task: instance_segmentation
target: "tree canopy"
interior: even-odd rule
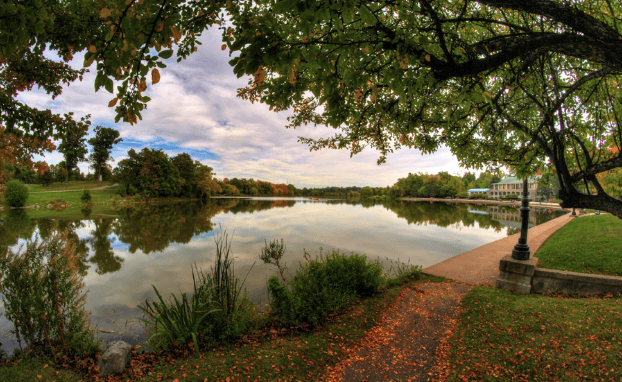
[[[559,180],[562,205],[598,208],[622,216],[622,202],[607,195],[596,175],[621,167],[620,89],[622,65],[621,6],[609,0],[475,0],[365,1],[265,0],[237,2],[162,0],[109,0],[91,4],[87,1],[27,3],[11,1],[5,6],[16,17],[1,20],[0,77],[13,89],[3,96],[1,119],[7,128],[48,132],[54,121],[46,116],[36,125],[19,125],[9,111],[18,91],[38,84],[51,94],[58,94],[60,83],[73,81],[83,73],[59,64],[76,52],[85,51],[85,65],[97,71],[95,86],[115,94],[109,105],[116,108],[117,118],[134,124],[150,99],[142,94],[148,85],[158,83],[164,60],[176,53],[179,61],[198,49],[200,33],[217,23],[223,31],[224,48],[232,52],[231,64],[236,75],[252,75],[248,88],[240,89],[239,96],[270,105],[275,111],[293,109],[290,128],[312,123],[335,127],[336,135],[319,139],[300,138],[313,149],[344,148],[355,154],[367,146],[379,150],[381,164],[392,150],[408,147],[429,153],[446,144],[465,167],[508,166],[520,176],[531,174],[548,162],[553,165]],[[47,44],[59,54],[60,62],[47,62],[42,53]],[[41,66],[44,61],[49,75],[27,76]],[[45,114],[22,107],[31,120]]]
[[[115,144],[121,143],[120,133],[117,130],[100,126],[95,127],[95,137],[88,140],[88,143],[92,145],[93,147],[92,151],[88,158],[95,169],[100,183],[102,179],[102,173],[107,161],[110,160],[110,152]]]

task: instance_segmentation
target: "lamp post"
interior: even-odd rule
[[[529,210],[530,212],[529,203],[528,180],[526,177],[523,182],[522,205],[520,209],[521,213],[521,234],[519,239],[512,252],[512,258],[516,260],[529,260],[530,254],[530,250],[527,242],[528,226]]]

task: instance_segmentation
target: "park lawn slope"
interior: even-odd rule
[[[462,301],[464,310],[460,318],[460,322],[450,341],[451,348],[449,356],[451,367],[450,381],[482,380],[487,381],[506,380],[551,381],[618,380],[622,374],[622,340],[622,300],[621,296],[606,298],[567,298],[538,295],[519,295],[491,287],[474,287]]]
[[[534,256],[538,259],[538,267],[576,272],[594,273],[618,276],[622,276],[622,220],[612,215],[605,214],[603,215],[594,215],[575,218],[554,234],[541,247]]]

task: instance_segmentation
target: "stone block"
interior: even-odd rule
[[[496,287],[502,289],[525,294],[531,293],[532,284],[532,280],[538,260],[539,259],[533,257],[527,260],[514,260],[510,254],[501,260],[500,265],[500,275],[496,282]]]
[[[511,255],[508,255],[502,259],[500,263],[500,270],[502,273],[505,272],[519,274],[528,276],[532,276],[534,275],[538,260],[537,258],[533,257],[527,260],[517,260],[513,259]]]
[[[95,365],[100,368],[100,377],[102,377],[111,374],[123,373],[124,370],[131,358],[131,354],[132,346],[124,341],[116,341],[108,346]]]

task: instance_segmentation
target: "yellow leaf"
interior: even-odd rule
[[[431,57],[428,53],[425,57],[426,61],[430,62],[431,61]]]
[[[355,93],[355,102],[359,105],[362,99],[362,89],[359,87]]]
[[[309,41],[309,38],[306,36],[304,36],[301,40],[302,43],[305,43]]]
[[[88,52],[95,53],[97,52],[97,47],[94,45],[90,45],[88,50],[90,51]]]
[[[104,19],[109,17],[110,15],[111,17],[111,12],[110,10],[106,8],[102,8],[100,11],[100,18]]]
[[[157,84],[160,80],[160,74],[157,68],[153,68],[151,73],[152,75],[152,84]]]
[[[118,98],[115,98],[113,99],[109,102],[108,107],[114,107],[116,104],[118,100]]]
[[[93,62],[95,58],[95,56],[93,56],[87,60],[85,60],[83,66],[85,67],[89,67]]]
[[[266,68],[261,68],[260,66],[254,74],[255,83],[259,86],[261,86],[264,84],[265,80]]]
[[[400,61],[400,67],[403,69],[407,69],[408,65],[408,57],[405,57],[404,59]]]

